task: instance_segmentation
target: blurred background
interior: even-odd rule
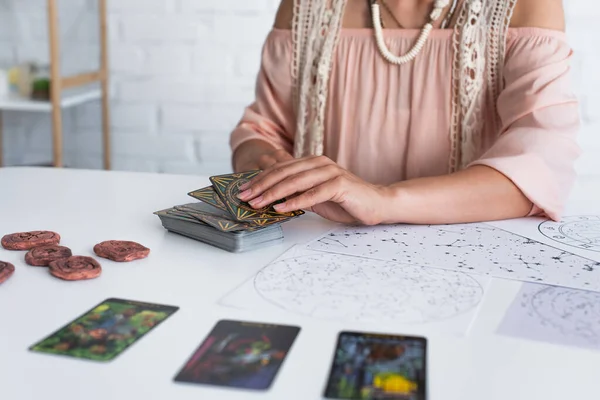
[[[244,107],[254,99],[254,82],[259,65],[262,43],[272,25],[279,0],[107,0],[108,36],[110,67],[110,93],[112,152],[112,169],[119,170],[211,175],[230,171],[229,134],[241,116]],[[49,108],[41,109],[40,102],[46,102],[49,58],[47,0],[0,0],[0,81],[4,73],[7,82],[21,71],[29,71],[33,76],[36,104],[1,100],[6,94],[0,82],[0,111],[3,107],[4,164],[9,166],[22,165],[50,165],[52,161],[52,123]],[[593,0],[566,1],[568,34],[576,53],[573,68],[575,89],[581,101],[581,113],[584,125],[579,139],[585,153],[576,167],[580,174],[600,174],[600,59],[600,4]],[[102,168],[102,124],[98,85],[93,84],[64,93],[73,101],[62,108],[64,140],[64,165],[71,168]],[[100,38],[98,0],[57,0],[61,50],[59,55],[62,76],[71,76],[99,69]],[[20,90],[15,83],[12,90]]]

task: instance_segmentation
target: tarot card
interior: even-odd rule
[[[228,213],[228,209],[223,202],[218,194],[214,191],[213,185],[205,188],[201,189],[188,193],[188,195],[194,198],[210,205]]]
[[[174,208],[184,211],[188,211],[201,213],[208,214],[212,215],[231,220],[232,218],[229,212],[221,210],[206,203],[202,202],[195,202],[177,206]]]
[[[223,232],[233,232],[247,230],[253,227],[242,222],[236,221],[216,215],[198,211],[192,209],[188,207],[182,206],[176,206],[176,210],[186,214],[191,217],[209,225]]]
[[[246,221],[247,224],[257,228],[263,228],[269,226],[280,224],[289,220],[291,218],[284,218],[261,219],[250,220]]]
[[[269,388],[274,380],[300,330],[298,327],[223,320],[219,322],[177,375],[174,381],[258,390],[265,390]]]
[[[73,357],[97,361],[111,361],[123,352],[130,346],[177,311],[178,307],[153,304],[111,298],[106,300],[86,313],[31,347],[32,351]]]
[[[272,219],[283,220],[305,214],[302,210],[285,213],[279,213],[270,205],[258,210],[256,210],[247,203],[242,201],[237,197],[240,191],[239,187],[246,183],[259,174],[262,171],[251,171],[251,172],[223,175],[209,178],[213,185],[214,189],[221,198],[229,211],[236,220],[240,221],[263,220],[268,220]],[[285,201],[281,200],[279,203]]]
[[[186,221],[206,225],[206,224],[202,222],[195,219],[187,214],[178,211],[172,208],[155,212],[154,214],[162,218],[167,218]]]
[[[185,212],[174,209],[167,211],[167,215],[168,214],[172,216],[180,217],[188,220],[193,219],[193,218],[189,216],[190,215],[185,213]]]
[[[329,377],[324,396],[331,399],[356,399],[365,400],[386,399],[409,400],[426,400],[426,373],[427,343],[426,338],[349,332],[342,332],[339,336]]]
[[[286,219],[264,219],[245,221],[247,222],[232,221],[231,214],[226,211],[219,210],[212,206],[202,202],[192,203],[176,207],[176,209],[186,212],[190,212],[190,216],[195,213],[204,214],[208,214],[211,216],[216,216],[232,222],[227,226],[241,227],[245,227],[245,229],[256,228],[262,228],[283,222]],[[221,225],[225,226],[223,222]],[[221,227],[217,228],[221,230]],[[232,229],[227,230],[231,231]]]

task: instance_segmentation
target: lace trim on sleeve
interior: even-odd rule
[[[496,103],[503,84],[501,72],[504,64],[506,45],[506,35],[515,5],[517,0],[466,0],[459,15],[453,37],[454,54],[453,69],[453,87],[451,137],[451,153],[448,172],[454,172],[465,167],[479,156],[482,149],[481,134],[484,124],[491,124],[492,129],[500,129],[496,107]],[[490,120],[484,120],[485,111],[488,107],[494,111]]]

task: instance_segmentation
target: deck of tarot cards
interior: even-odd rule
[[[281,224],[303,214],[303,210],[287,213],[279,213],[274,210],[272,205],[256,211],[248,204],[238,199],[239,187],[257,175],[260,171],[218,176],[210,178],[212,185],[188,194],[201,202],[180,205],[154,213],[160,218],[165,229],[217,247],[230,252],[242,252],[280,243],[284,240]]]

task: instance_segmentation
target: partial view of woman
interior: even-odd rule
[[[279,212],[305,208],[333,221],[371,225],[395,223],[427,224],[462,223],[540,215],[559,220],[575,177],[574,164],[580,153],[576,140],[579,124],[578,103],[571,89],[569,74],[572,52],[564,33],[564,15],[561,0],[283,0],[275,24],[264,45],[255,102],[247,108],[231,139],[235,171],[264,170],[239,196],[257,208],[286,197],[288,201],[277,206]]]

